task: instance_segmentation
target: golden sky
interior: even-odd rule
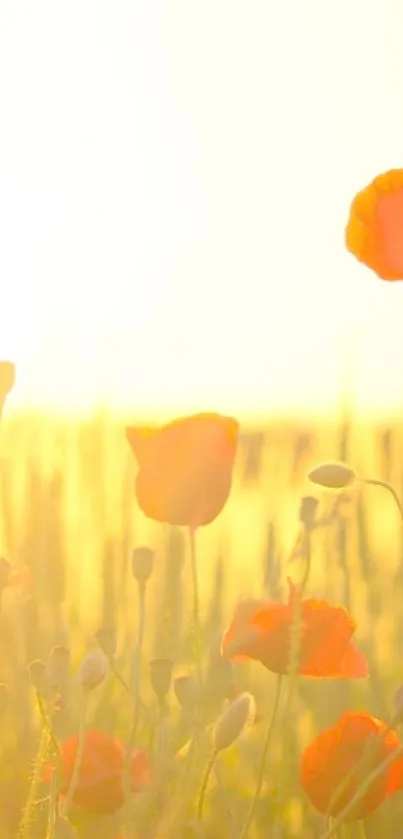
[[[9,407],[25,404],[56,409],[89,408],[101,399],[110,407],[156,417],[200,408],[232,411],[245,418],[278,411],[324,412],[337,406],[347,383],[357,410],[396,408],[403,405],[403,284],[383,284],[345,252],[343,238],[350,200],[357,191],[382,170],[403,166],[403,5],[401,0],[151,0],[71,0],[66,4],[49,0],[0,0],[0,282],[0,356],[15,358],[19,366],[18,384]]]

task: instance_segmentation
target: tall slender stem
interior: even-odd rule
[[[205,796],[210,775],[216,761],[217,755],[218,753],[216,748],[212,753],[206,767],[204,774],[200,792],[197,810],[197,820],[200,822],[202,819]]]
[[[85,690],[82,697],[79,725],[77,751],[72,775],[63,809],[63,814],[66,819],[67,817],[71,806],[73,802],[74,797],[79,781],[84,751],[86,724],[86,717],[88,696],[88,692]]]
[[[133,691],[134,701],[132,725],[127,745],[124,768],[124,789],[127,808],[129,807],[131,787],[130,778],[130,759],[135,743],[137,734],[139,719],[139,714],[141,703],[140,691],[142,658],[144,637],[146,618],[146,583],[139,583],[138,589],[139,599],[138,625],[136,646],[134,654],[133,667]],[[129,809],[127,811],[129,815]]]
[[[370,485],[381,487],[387,490],[391,494],[398,509],[400,516],[403,522],[403,505],[395,489],[387,482],[383,481],[379,479],[374,479],[364,478],[360,480],[364,483]]]
[[[200,639],[200,605],[197,562],[196,547],[196,528],[189,527],[189,532],[191,567],[193,587],[193,626],[195,654],[195,665],[198,684],[198,704],[199,706],[202,683],[202,673]]]
[[[355,793],[346,806],[342,809],[334,820],[332,826],[319,837],[319,839],[330,839],[336,834],[339,827],[346,819],[360,802],[374,782],[378,779],[399,756],[403,754],[403,744],[391,752],[380,764],[378,764],[375,768],[361,783]]]
[[[266,735],[266,737],[261,758],[258,779],[253,800],[243,828],[240,835],[240,839],[247,839],[249,831],[256,809],[260,796],[263,783],[267,756],[277,714],[281,692],[282,682],[282,677],[278,676],[275,696],[273,708]]]
[[[290,630],[290,644],[288,674],[288,691],[283,714],[283,718],[287,730],[289,725],[288,719],[297,684],[300,669],[302,630],[302,602],[305,590],[308,582],[311,569],[311,533],[309,528],[305,528],[303,535],[303,547],[305,558],[305,568],[303,577],[299,586],[294,595],[293,614]],[[280,779],[279,790],[275,810],[277,819],[285,799],[285,794],[287,782],[287,776],[285,767]]]
[[[30,831],[31,824],[33,820],[38,790],[41,782],[43,765],[47,757],[49,742],[49,733],[47,728],[43,728],[41,734],[40,742],[35,762],[27,800],[23,811],[18,834],[19,839],[28,839]]]

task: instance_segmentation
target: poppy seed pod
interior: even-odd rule
[[[98,686],[106,677],[108,670],[108,662],[104,654],[101,650],[97,649],[92,651],[85,657],[80,666],[79,671],[79,680],[82,686],[86,690],[91,690]]]
[[[346,464],[339,462],[331,462],[317,465],[308,475],[309,480],[315,484],[330,489],[342,489],[352,484],[356,478],[356,474],[354,470]]]
[[[186,675],[179,676],[174,679],[173,686],[175,695],[182,709],[187,712],[193,711],[197,700],[198,690],[198,684],[194,674],[184,674]]]
[[[299,515],[300,521],[307,529],[311,529],[314,526],[316,518],[316,514],[319,502],[317,498],[313,496],[305,496],[301,498],[300,509]]]
[[[37,692],[43,695],[47,694],[49,687],[49,673],[46,664],[41,660],[34,660],[28,665],[28,669],[30,676],[32,685]]]
[[[152,686],[155,693],[160,699],[164,699],[169,691],[171,684],[173,664],[168,658],[153,658],[149,663],[150,677]]]
[[[146,546],[140,546],[142,547],[135,548],[132,553],[132,574],[139,584],[144,585],[148,582],[152,574],[154,566],[155,554],[154,550]]]
[[[49,657],[49,678],[50,686],[55,689],[63,692],[68,684],[70,672],[70,652],[68,648],[61,645],[52,646]]]
[[[255,701],[252,695],[248,692],[244,692],[231,702],[227,706],[216,724],[214,732],[214,747],[217,752],[227,748],[232,745],[241,734],[248,723],[252,723],[255,715]]]
[[[113,627],[102,627],[95,633],[95,637],[102,651],[104,652],[108,659],[114,659],[116,652],[116,633]]]

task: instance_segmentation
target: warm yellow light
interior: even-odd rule
[[[307,1],[293,4],[291,22],[288,4],[207,0],[202,5],[189,2],[98,4],[72,2],[68,7],[37,0],[34,7],[3,2],[0,12],[0,52],[2,125],[0,174],[1,274],[0,355],[15,357],[19,367],[18,384],[10,400],[10,409],[27,404],[59,410],[87,410],[102,400],[111,409],[158,417],[208,408],[250,417],[272,412],[322,412],[337,409],[347,384],[357,409],[396,409],[403,406],[403,354],[402,350],[403,286],[384,286],[344,251],[344,228],[352,195],[380,171],[403,164],[403,113],[400,107],[403,60],[400,42],[403,8],[399,2],[348,3]]]

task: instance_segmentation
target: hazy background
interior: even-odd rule
[[[0,0],[0,356],[14,358],[19,366],[18,386],[9,401],[9,410],[25,405],[65,411],[90,409],[102,400],[113,410],[132,411],[156,418],[206,406],[237,413],[242,420],[259,420],[271,413],[332,412],[348,390],[355,410],[389,411],[403,406],[403,357],[401,337],[403,285],[384,285],[344,251],[344,228],[352,195],[382,170],[403,165],[402,49],[403,7],[400,0],[281,0],[173,0],[144,2],[72,0],[68,4],[39,0]]]

